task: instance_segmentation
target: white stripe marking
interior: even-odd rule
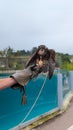
[[[71,126],[66,130],[73,130],[73,125]]]

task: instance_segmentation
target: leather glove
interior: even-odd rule
[[[26,96],[24,87],[28,82],[31,78],[32,76],[32,68],[31,70],[32,66],[29,66],[29,67],[23,70],[19,71],[18,71],[10,76],[11,77],[13,78],[18,82],[10,87],[14,89],[20,89],[20,92],[22,92],[22,101],[21,102],[23,105],[26,104]]]
[[[17,73],[12,74],[10,77],[14,78],[17,82],[19,84],[23,86],[25,86],[31,78],[32,74],[31,66],[29,66],[29,67],[23,70],[17,71],[15,72]]]

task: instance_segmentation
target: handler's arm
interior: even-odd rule
[[[19,84],[19,88],[22,87],[23,87],[28,83],[32,76],[32,69],[31,71],[32,66],[32,65],[27,68],[23,70],[18,71],[10,76],[9,78],[0,79],[0,90],[3,89],[10,87],[12,87],[13,85],[13,87],[17,85],[18,84]]]
[[[17,83],[16,80],[10,77],[8,78],[0,79],[0,90],[7,88]]]

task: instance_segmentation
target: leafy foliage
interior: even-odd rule
[[[31,55],[32,54],[37,50],[37,47],[33,47],[30,51],[28,49],[27,51],[23,49],[24,50],[20,50],[14,51],[10,46],[2,51],[0,49],[0,59],[1,57],[0,64],[0,70],[3,69],[23,69],[24,68],[26,63]],[[59,68],[65,70],[73,70],[73,55],[65,54],[57,52],[56,53],[56,68]]]

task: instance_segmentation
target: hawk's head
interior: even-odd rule
[[[37,54],[41,56],[45,56],[45,55],[47,52],[47,47],[44,45],[40,45],[37,50]]]

